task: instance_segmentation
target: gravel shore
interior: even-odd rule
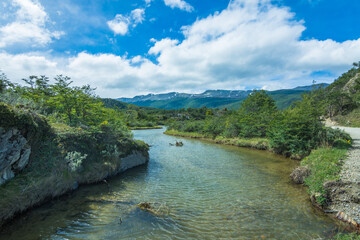
[[[328,208],[331,210],[344,213],[359,224],[360,224],[360,128],[356,128],[342,127],[333,126],[333,128],[339,128],[350,134],[353,139],[353,146],[348,153],[348,157],[344,160],[344,164],[341,171],[340,176],[340,181],[336,181],[338,182],[332,186],[330,195],[332,202]]]

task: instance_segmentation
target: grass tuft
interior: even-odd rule
[[[323,184],[327,181],[331,181],[338,180],[340,171],[341,171],[342,161],[346,157],[347,149],[331,148],[318,148],[320,149],[313,150],[312,153],[301,162],[301,166],[307,166],[311,169],[311,173],[309,177],[305,179],[305,183],[309,188],[309,193],[316,196],[316,201],[322,205],[326,204],[326,193]]]

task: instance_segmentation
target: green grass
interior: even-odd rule
[[[184,137],[203,139],[214,142],[219,144],[230,145],[241,147],[253,148],[261,150],[270,150],[270,147],[269,140],[265,138],[253,138],[249,139],[241,138],[227,138],[219,136],[215,138],[215,139],[208,135],[198,133],[194,132],[183,132],[172,129],[164,132],[165,134],[170,135]]]
[[[360,235],[356,234],[358,233],[343,234],[345,233],[340,233],[338,234],[332,239],[337,240],[360,240]]]
[[[156,129],[162,129],[162,127],[160,126],[152,126],[146,127],[147,126],[143,127],[129,127],[130,130],[141,130]]]
[[[348,127],[360,127],[360,108],[358,108],[354,110],[346,115],[342,116],[339,116],[335,117],[336,123],[337,121],[340,125]]]
[[[308,166],[311,170],[311,175],[305,180],[305,184],[309,187],[310,194],[314,194],[318,203],[324,205],[326,201],[325,190],[323,186],[324,182],[329,181],[338,180],[342,164],[341,160],[345,159],[347,151],[347,149],[329,148],[318,148],[320,149],[313,150],[309,156],[304,159],[300,164],[304,166]]]
[[[210,138],[210,136],[206,136],[206,135],[194,132],[183,132],[172,129],[171,130],[167,130],[163,133],[169,135],[184,137],[195,138]]]

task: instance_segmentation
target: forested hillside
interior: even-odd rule
[[[246,99],[248,95],[253,91],[232,90],[234,91],[226,90],[208,90],[201,94],[170,93],[166,94],[151,94],[143,96],[137,96],[133,98],[119,98],[118,100],[134,104],[138,106],[159,108],[160,109],[171,109],[194,108],[199,108],[203,107],[225,109],[223,108],[232,109],[236,109],[240,107],[242,101]],[[315,84],[317,85],[299,87],[292,89],[285,89],[267,92],[274,98],[276,104],[279,109],[284,109],[290,106],[293,102],[301,100],[301,96],[303,93],[311,91],[317,88],[326,86],[329,84]]]

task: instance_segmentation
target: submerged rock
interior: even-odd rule
[[[291,174],[290,175],[290,176],[293,181],[294,182],[298,184],[303,184],[306,178],[310,175],[311,171],[308,167],[305,167],[302,166],[295,168]]]

